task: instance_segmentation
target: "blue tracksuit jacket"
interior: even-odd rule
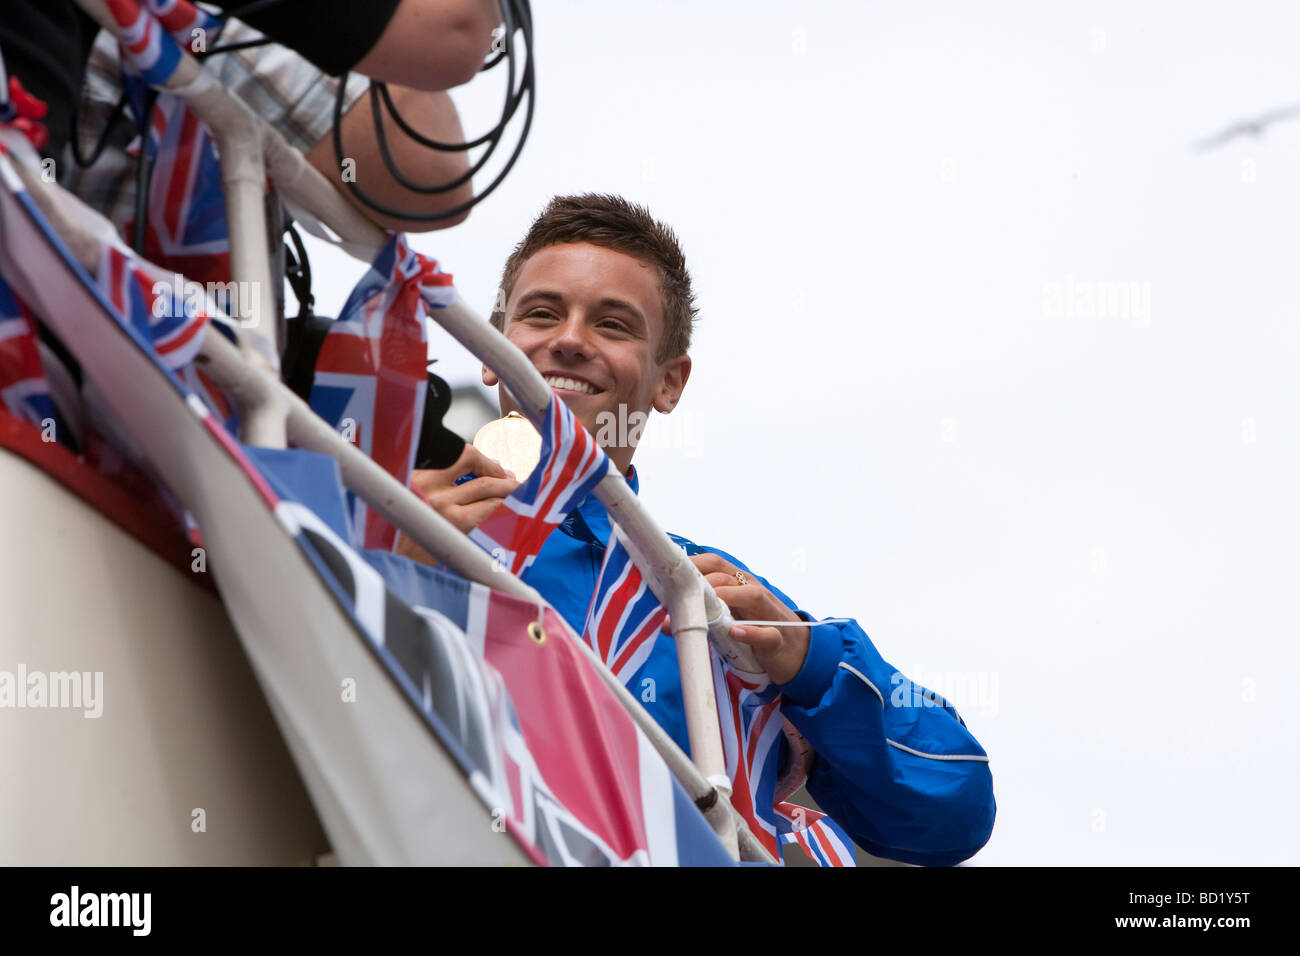
[[[996,811],[987,754],[949,703],[912,683],[883,659],[857,622],[811,627],[809,652],[801,670],[790,682],[778,686],[785,698],[781,711],[808,740],[818,755],[806,787],[816,801],[859,845],[874,855],[920,865],[953,865],[975,854],[989,840]],[[608,513],[592,495],[547,540],[533,565],[523,575],[581,635],[610,531]],[[654,686],[654,699],[646,709],[686,752],[690,753],[674,642],[670,635],[660,635],[647,662],[626,684],[635,697],[641,687]],[[749,573],[805,620],[815,620],[785,595],[728,553],[673,536],[690,554],[713,552]],[[635,492],[640,488],[636,470],[628,480]],[[782,737],[782,766],[787,745]]]

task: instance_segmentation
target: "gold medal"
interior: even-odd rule
[[[488,423],[479,430],[473,441],[474,447],[509,470],[521,481],[525,480],[539,463],[541,450],[541,437],[530,421],[517,412],[512,410],[506,417]]]

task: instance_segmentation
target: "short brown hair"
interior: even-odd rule
[[[646,208],[614,195],[589,193],[584,195],[554,197],[533,223],[528,232],[506,261],[491,323],[499,330],[504,331],[504,308],[524,263],[541,249],[558,244],[585,242],[630,255],[657,268],[665,322],[664,333],[655,360],[661,362],[685,354],[689,349],[696,313],[690,276],[678,240],[672,229],[652,217]]]

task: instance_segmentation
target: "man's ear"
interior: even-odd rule
[[[692,362],[689,355],[684,354],[663,363],[660,380],[653,404],[654,409],[663,414],[669,414],[679,401],[691,372]]]

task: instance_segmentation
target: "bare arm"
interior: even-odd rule
[[[357,64],[354,70],[373,78],[425,91],[446,90],[469,81],[483,64],[492,44],[492,32],[501,22],[498,0],[402,0],[374,47]]]
[[[354,160],[355,183],[372,199],[392,208],[425,214],[445,211],[467,202],[474,194],[470,181],[448,192],[424,194],[407,189],[391,174],[381,154],[375,132],[369,94],[365,94],[347,111],[342,120],[343,157]],[[469,165],[467,153],[427,149],[412,140],[398,128],[381,102],[379,108],[393,162],[405,177],[424,186],[445,183],[464,174]],[[425,92],[392,85],[388,90],[401,117],[421,134],[444,143],[462,142],[463,134],[456,108],[446,92]],[[359,202],[344,183],[331,133],[323,137],[308,153],[306,158],[349,198],[367,217],[381,227],[407,232],[419,232],[445,228],[466,220],[468,212],[430,223],[387,217]]]

